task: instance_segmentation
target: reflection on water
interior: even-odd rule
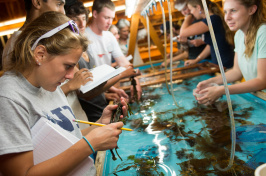
[[[178,101],[179,108],[176,107],[164,84],[160,87],[156,86],[147,87],[143,89],[143,98],[140,104],[132,104],[131,107],[134,114],[127,119],[125,127],[134,129],[133,133],[123,131],[118,142],[120,156],[123,158],[123,161],[112,161],[108,151],[103,175],[164,175],[168,176],[183,175],[195,175],[199,176],[212,175],[253,175],[254,169],[266,159],[266,151],[262,149],[266,147],[266,126],[257,126],[265,123],[262,114],[265,114],[265,101],[259,99],[249,94],[235,95],[231,96],[236,124],[237,139],[236,154],[233,167],[229,171],[225,172],[220,171],[213,167],[218,163],[223,169],[227,166],[230,158],[231,140],[230,135],[231,131],[230,126],[230,121],[225,98],[224,96],[218,104],[208,107],[197,104],[192,94],[193,89],[199,81],[207,79],[209,76],[205,75],[186,80],[181,83],[174,85],[174,92],[175,96]]]

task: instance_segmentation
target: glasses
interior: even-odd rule
[[[76,24],[73,20],[71,20],[55,28],[50,31],[49,31],[37,39],[31,48],[31,50],[34,50],[41,39],[48,38],[52,36],[58,32],[69,26],[70,26],[73,32],[79,34],[79,30],[77,25]]]

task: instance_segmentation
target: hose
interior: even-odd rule
[[[172,22],[171,6],[171,4],[169,0],[167,0],[168,5],[169,17],[170,33],[170,79],[171,93],[173,100],[176,106],[179,107],[175,98],[173,91],[172,75],[172,68],[173,62],[172,64],[173,60],[172,62],[173,56],[173,37]]]
[[[229,163],[227,167],[226,168],[222,168],[217,164],[214,166],[218,169],[222,171],[226,171],[230,169],[232,167],[234,160],[235,151],[236,139],[235,125],[233,112],[231,100],[226,78],[225,75],[221,59],[217,44],[215,36],[209,14],[207,5],[206,0],[202,0],[202,2],[204,9],[208,25],[211,36],[211,37],[215,51],[215,52],[220,70],[222,77],[223,82],[225,90],[226,97],[229,111],[231,126],[231,144],[231,153]]]
[[[147,34],[148,48],[149,60],[151,67],[153,71],[154,74],[155,72],[153,65],[151,61],[150,46],[150,33],[149,24],[149,20],[148,15],[146,15],[146,19],[147,29]]]
[[[166,27],[165,14],[163,5],[161,0],[160,0],[160,4],[162,12],[163,21],[164,35],[164,54],[165,70],[165,79],[166,87],[168,91],[168,92],[171,96],[171,93],[168,86],[167,75],[167,65],[166,67],[167,63],[166,58],[167,57],[166,50],[167,45],[166,40],[167,42],[166,37]]]

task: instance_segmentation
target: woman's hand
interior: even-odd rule
[[[186,62],[185,60],[184,66],[187,66],[192,65],[197,63],[197,61],[195,60],[187,60]]]
[[[140,100],[142,95],[142,90],[139,80],[137,78],[133,78],[136,80],[136,85],[137,95],[137,99]],[[131,102],[134,102],[134,96],[135,94],[133,85],[132,84],[130,88],[131,94],[130,93],[131,97]]]
[[[121,89],[115,88],[114,86],[110,88],[109,91],[109,92],[116,93],[119,97],[123,97],[127,99],[129,98],[129,97],[123,89]]]
[[[203,104],[207,105],[212,104],[219,98],[223,95],[223,90],[224,90],[223,86],[211,86],[213,87],[208,87],[200,91],[198,91],[199,94],[203,94],[203,96],[199,98],[197,98],[199,104]]]
[[[141,75],[140,71],[138,70],[140,69],[135,69],[131,66],[128,66],[126,70],[125,71],[121,73],[121,79],[126,78],[128,78],[134,76],[134,77],[137,76]]]
[[[74,78],[73,78],[66,83],[67,84],[69,84],[70,91],[71,90],[73,91],[78,89],[82,86],[80,85],[84,85],[88,82],[93,80],[93,76],[92,74],[88,69],[84,68],[82,69],[81,69],[74,74]]]
[[[116,93],[104,93],[106,99],[110,101],[120,100],[118,99],[120,98],[119,95]]]
[[[193,40],[189,40],[189,42],[187,43],[194,45],[192,46],[198,47],[206,43],[201,39],[195,39]]]
[[[187,37],[179,37],[178,42],[179,40],[179,43],[183,44],[187,44],[188,40]]]
[[[102,151],[115,148],[116,146],[117,148],[117,144],[119,137],[119,136],[122,132],[121,128],[122,128],[124,124],[121,122],[116,122],[102,127],[96,128],[94,129],[85,136],[88,140],[96,152],[97,151]]]
[[[206,80],[199,82],[196,88],[197,88],[196,93],[200,93],[198,92],[200,91],[206,88],[206,86],[207,88],[209,84],[212,83],[209,78],[208,80]]]
[[[170,61],[168,58],[166,61],[166,67],[169,65]],[[165,62],[163,61],[161,65],[161,67],[165,67]]]
[[[117,105],[108,105],[103,111],[101,118],[97,121],[97,123],[108,124],[109,124],[113,113],[113,109],[114,110],[119,106]],[[120,97],[120,99],[122,106],[123,115],[120,116],[120,118],[126,117],[128,113],[127,112],[128,108],[127,104],[126,99],[122,97],[121,99]]]

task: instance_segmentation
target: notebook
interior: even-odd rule
[[[80,91],[83,93],[85,93],[91,90],[104,82],[105,82],[113,77],[114,77],[126,70],[126,68],[124,67],[120,67],[116,69],[106,64],[103,64],[103,65],[96,67],[91,70],[91,72],[93,75],[93,81],[90,81],[83,86],[80,87]]]
[[[33,146],[34,148],[33,152],[34,162],[35,165],[42,162],[54,157],[61,153],[70,147],[74,144],[79,140],[78,138],[62,128],[46,119],[46,118],[42,117],[32,128],[31,130]],[[89,157],[86,159],[75,168],[69,175],[73,176],[77,176],[86,175],[93,165],[93,160]]]

